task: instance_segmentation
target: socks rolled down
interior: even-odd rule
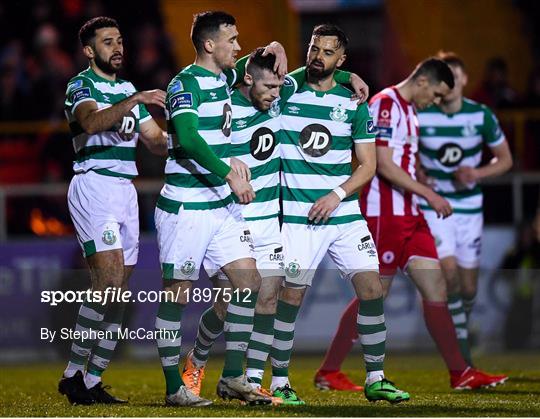
[[[432,302],[423,300],[424,317],[427,328],[446,364],[448,369],[452,373],[460,373],[466,369],[467,365],[461,354],[453,323],[448,309],[447,302]]]
[[[166,382],[166,394],[173,394],[177,392],[182,385],[184,385],[179,370],[179,356],[181,348],[181,321],[182,315],[185,305],[172,302],[164,301],[159,304],[155,325],[156,332],[158,332],[157,346]]]
[[[339,371],[345,359],[350,352],[355,342],[358,338],[358,331],[357,320],[359,308],[359,299],[355,298],[348,305],[343,312],[335,335],[330,346],[327,351],[324,359],[319,371],[324,372]]]

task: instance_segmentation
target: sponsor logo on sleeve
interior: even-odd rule
[[[378,133],[378,137],[382,138],[391,139],[392,137],[393,132],[393,128],[381,126],[377,126]]]
[[[170,102],[171,113],[178,109],[188,108],[192,107],[193,103],[192,98],[192,93],[181,93],[175,95],[171,97]]]
[[[169,93],[172,94],[174,94],[184,90],[184,89],[183,85],[181,81],[176,81],[169,89]]]
[[[286,76],[284,80],[284,81],[283,85],[286,86],[292,86],[293,84],[293,83],[292,79],[288,76]]]
[[[79,79],[80,80],[76,80],[69,84],[68,83],[68,87],[67,91],[70,92],[77,89],[82,87],[83,83],[83,81]]]
[[[375,134],[377,130],[376,129],[373,120],[370,120],[366,121],[366,132],[369,134]]]
[[[90,88],[86,87],[85,88],[81,88],[72,92],[71,95],[71,103],[75,103],[87,98],[90,98],[91,96]]]

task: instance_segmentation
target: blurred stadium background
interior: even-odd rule
[[[86,289],[88,281],[67,209],[66,192],[71,175],[72,147],[62,108],[67,80],[87,66],[78,42],[77,32],[84,20],[101,14],[117,18],[126,42],[126,62],[122,77],[132,81],[139,90],[165,88],[170,79],[194,58],[189,33],[193,12],[220,8],[236,16],[243,53],[276,39],[286,45],[291,69],[301,65],[313,25],[324,22],[338,23],[352,39],[345,68],[361,75],[369,83],[372,94],[403,79],[417,62],[442,48],[455,51],[465,59],[470,78],[466,94],[492,107],[502,122],[515,159],[514,169],[505,176],[485,182],[485,230],[480,291],[471,322],[476,351],[538,350],[540,346],[540,291],[538,241],[531,224],[538,210],[540,174],[540,26],[540,3],[533,0],[476,0],[472,1],[426,0],[276,0],[225,1],[159,0],[106,2],[97,0],[25,0],[0,3],[0,218],[0,364],[64,359],[68,342],[47,343],[40,340],[39,328],[73,327],[77,304],[66,304],[51,308],[38,300],[42,289]],[[353,294],[328,262],[315,283],[301,312],[296,335],[297,350],[322,353],[334,332],[342,309]],[[138,163],[140,176],[137,180],[142,238],[139,264],[131,281],[132,290],[158,290],[161,285],[153,218],[156,196],[162,184],[163,161],[141,148]],[[390,350],[400,351],[435,350],[422,320],[418,296],[409,281],[399,279],[386,303]],[[129,326],[152,329],[157,304],[131,304]],[[191,343],[203,304],[194,304],[184,316],[184,349]],[[123,349],[133,357],[157,359],[154,343],[146,341],[125,343]],[[164,118],[159,109],[150,109],[156,119]],[[207,286],[208,281],[200,280],[198,286]]]

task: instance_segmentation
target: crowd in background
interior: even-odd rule
[[[157,0],[138,1],[136,7],[126,7],[126,2],[106,2],[102,0],[30,0],[26,2],[3,2],[0,6],[0,47],[0,124],[24,121],[43,121],[59,125],[64,123],[63,103],[67,81],[87,66],[87,59],[83,56],[77,34],[81,25],[90,18],[101,15],[114,16],[119,22],[126,46],[124,68],[119,76],[133,82],[138,90],[164,88],[178,70]],[[8,134],[0,132],[0,184],[68,182],[72,175],[72,152],[69,132],[38,130],[38,135],[17,129]],[[531,73],[527,90],[523,92],[516,91],[509,82],[507,63],[501,58],[494,57],[487,62],[483,80],[473,91],[471,97],[497,110],[519,107],[540,107],[540,65]],[[138,164],[142,177],[161,179],[163,162],[147,153],[141,153]],[[527,148],[531,145],[537,150],[540,139],[540,121],[527,123]],[[526,159],[520,167],[526,170],[539,170],[540,164],[538,153],[526,153]],[[530,24],[531,39],[535,40],[533,51],[538,55],[535,60],[540,64],[539,30],[536,25]],[[527,9],[530,2],[517,0],[515,5],[533,20],[538,13]],[[156,117],[163,118],[163,112],[158,109],[149,109]],[[370,86],[372,94],[384,86]],[[511,138],[513,127],[504,127]],[[17,212],[15,204],[8,211]],[[58,206],[65,206],[63,200]],[[29,214],[18,214],[25,217]]]

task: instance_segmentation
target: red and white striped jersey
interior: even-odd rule
[[[415,180],[415,174],[416,154],[418,150],[419,124],[416,111],[414,105],[404,99],[399,93],[396,87],[390,87],[383,90],[372,98],[370,102],[370,109],[376,127],[378,131],[376,135],[376,145],[382,147],[391,147],[393,151],[392,156],[393,162],[409,174]],[[392,215],[399,216],[419,214],[418,205],[418,197],[412,193],[395,186],[380,176],[376,174],[370,183],[364,187],[361,197],[361,211],[366,216],[385,216]]]

